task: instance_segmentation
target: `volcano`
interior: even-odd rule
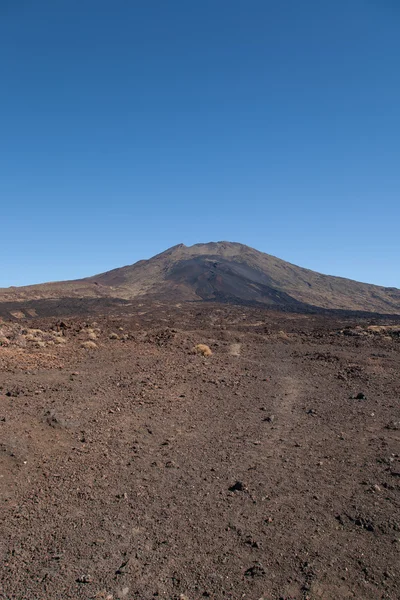
[[[8,309],[33,310],[38,301],[51,300],[53,305],[68,302],[93,303],[97,300],[105,305],[111,301],[128,302],[138,298],[166,302],[203,302],[210,301],[237,304],[250,304],[303,312],[319,309],[330,310],[357,311],[384,314],[400,314],[400,290],[362,283],[344,278],[321,274],[295,265],[242,244],[222,241],[187,246],[179,244],[149,259],[83,279],[0,290],[0,304]]]

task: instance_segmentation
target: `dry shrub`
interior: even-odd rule
[[[367,330],[374,333],[382,333],[385,329],[385,327],[383,326],[372,325],[367,327]]]
[[[117,334],[113,332],[114,333],[110,333],[109,338],[109,339],[113,339],[116,340],[120,339],[118,334]]]
[[[52,332],[52,334],[54,337],[64,337],[64,335],[62,331],[56,331]]]
[[[57,344],[63,344],[67,343],[67,341],[65,337],[60,337],[58,336],[54,338],[54,343]]]
[[[290,339],[289,335],[284,331],[283,332],[282,330],[277,333],[277,338],[282,340],[289,341]]]
[[[28,330],[28,334],[30,334],[34,336],[35,337],[39,337],[43,335],[45,333],[40,329],[35,329],[31,328],[29,329]]]
[[[208,357],[212,355],[212,352],[208,345],[202,344],[197,344],[193,349],[195,353],[200,354],[205,357]]]
[[[15,318],[20,319],[24,319],[26,315],[21,311],[10,311],[10,315],[14,317]]]
[[[87,349],[93,349],[97,348],[97,346],[95,342],[90,340],[86,341],[81,343],[81,347]]]
[[[92,332],[89,332],[88,337],[89,340],[96,340],[97,338],[97,336],[95,332],[94,331],[90,331]]]
[[[400,332],[400,326],[398,325],[383,325],[379,326],[375,325],[371,325],[367,327],[368,332],[383,334],[385,333],[390,334],[392,333],[397,334]]]

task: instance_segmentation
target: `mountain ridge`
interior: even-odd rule
[[[195,244],[190,246],[180,243],[148,259],[82,279],[0,289],[0,302],[21,302],[41,299],[84,298],[113,298],[124,300],[148,297],[154,299],[174,302],[187,301],[216,301],[258,304],[262,306],[294,308],[301,311],[301,306],[338,310],[361,311],[386,314],[400,314],[400,289],[358,282],[347,278],[322,274],[296,265],[237,242],[221,241]]]

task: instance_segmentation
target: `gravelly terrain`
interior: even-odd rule
[[[131,316],[99,317],[96,323],[72,317],[61,323],[52,318],[3,325],[3,343],[0,347],[0,439],[1,559],[0,598],[24,600],[109,598],[198,600],[202,598],[295,599],[399,599],[400,529],[399,501],[400,477],[400,339],[396,328],[368,328],[372,321],[341,321],[319,317],[285,315],[254,309],[202,304],[170,308],[162,306],[136,308]],[[213,353],[208,359],[191,351],[196,343],[208,344]],[[88,340],[94,348],[81,347]]]

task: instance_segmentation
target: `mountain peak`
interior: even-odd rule
[[[197,243],[191,246],[180,243],[149,259],[81,280],[46,284],[0,291],[0,301],[25,301],[49,298],[65,299],[78,298],[108,298],[129,300],[146,297],[168,302],[197,301],[216,301],[253,304],[307,312],[321,308],[393,314],[400,314],[400,290],[365,284],[338,277],[324,275],[300,267],[236,242],[220,241],[204,243]]]

